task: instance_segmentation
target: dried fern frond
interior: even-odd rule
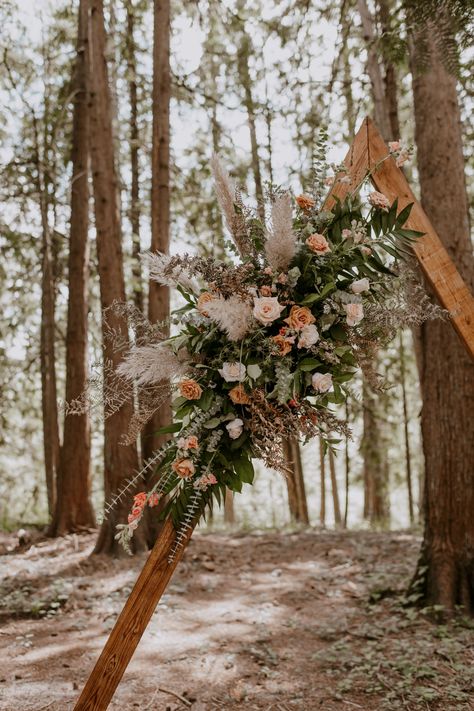
[[[215,183],[215,190],[217,199],[227,227],[240,254],[244,258],[253,253],[254,249],[252,242],[248,234],[246,222],[242,208],[239,204],[240,200],[240,196],[233,182],[225,169],[222,165],[218,156],[214,154],[211,159],[211,167]]]
[[[274,270],[284,270],[288,268],[295,254],[296,248],[296,236],[293,230],[292,202],[289,193],[285,193],[281,195],[278,195],[272,205],[271,217],[272,219],[272,228],[267,232],[265,246],[265,252],[268,263]]]

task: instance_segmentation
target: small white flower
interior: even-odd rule
[[[236,418],[229,422],[226,426],[230,438],[234,440],[239,438],[243,431],[243,422],[241,418]]]
[[[364,318],[363,305],[360,303],[351,302],[343,306],[346,312],[346,321],[349,326],[355,326]]]
[[[332,376],[331,374],[314,373],[312,377],[312,385],[314,389],[318,392],[323,393],[330,391],[333,387]]]
[[[278,318],[285,307],[279,303],[277,297],[263,297],[254,299],[254,305],[253,314],[256,319],[265,326],[270,324]]]
[[[352,292],[355,294],[357,294],[361,293],[370,289],[370,284],[368,279],[367,278],[363,278],[353,282],[350,287]]]
[[[319,334],[317,328],[312,324],[308,324],[301,329],[298,342],[298,348],[308,348],[317,343],[319,339]]]
[[[246,368],[244,364],[237,362],[224,362],[222,369],[218,370],[219,374],[223,377],[226,382],[241,382],[245,379],[246,373]]]

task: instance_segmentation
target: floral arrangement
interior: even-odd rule
[[[260,458],[270,467],[286,473],[288,467],[282,443],[292,436],[306,441],[318,434],[330,443],[332,432],[347,432],[347,424],[336,417],[335,410],[347,397],[349,384],[360,366],[368,372],[376,349],[387,342],[408,312],[399,265],[418,233],[403,228],[412,206],[401,211],[380,192],[371,192],[365,205],[353,195],[327,212],[321,205],[321,189],[295,197],[281,189],[270,189],[267,225],[247,205],[216,157],[212,160],[218,200],[232,241],[232,257],[225,263],[211,258],[150,254],[145,257],[151,279],[178,289],[185,303],[170,319],[179,332],[168,337],[155,333],[133,345],[119,367],[119,377],[142,388],[172,384],[174,421],[160,433],[173,435],[144,467],[155,472],[155,484],[149,491],[136,494],[128,522],[120,525],[117,537],[127,546],[147,506],[158,506],[160,518],[172,517],[178,531],[176,547],[208,505],[222,501],[227,490],[240,492],[244,484],[251,484],[254,477],[253,458]],[[398,141],[391,152],[398,161],[407,159],[407,151]],[[339,172],[335,180],[348,181],[347,173]]]

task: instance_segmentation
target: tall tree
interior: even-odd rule
[[[153,114],[151,166],[152,172],[151,205],[151,251],[167,254],[169,250],[170,238],[170,110],[171,88],[170,59],[170,0],[155,0],[154,5],[153,74],[152,109]],[[167,437],[157,434],[160,428],[169,424],[172,418],[170,401],[166,400],[146,425],[142,442],[143,455],[145,460],[166,441]],[[170,308],[170,296],[168,287],[150,281],[148,296],[148,316],[151,323],[164,322],[169,318]],[[155,522],[156,514],[149,518],[149,545],[153,544],[159,529]],[[167,332],[166,325],[162,331]]]
[[[88,0],[79,0],[77,51],[73,80],[74,104],[72,134],[72,160],[71,205],[68,274],[69,292],[66,343],[66,401],[70,402],[84,393],[87,382],[87,338],[89,250],[88,245],[89,211],[89,163],[88,72],[88,40],[87,36]],[[55,512],[50,531],[53,535],[62,535],[94,524],[94,514],[90,498],[90,424],[88,412],[78,415],[66,415],[57,481],[57,496]]]
[[[113,138],[111,100],[105,52],[106,40],[103,5],[102,0],[90,0],[89,36],[91,65],[90,70],[91,99],[90,116],[90,149],[94,194],[96,235],[101,302],[102,310],[108,309],[107,314],[103,314],[103,353],[105,362],[116,368],[121,360],[121,353],[117,351],[110,337],[109,329],[121,334],[123,346],[127,347],[128,339],[127,319],[111,308],[114,302],[125,302],[125,289],[123,268],[122,239],[118,199],[118,190]],[[104,492],[107,501],[136,470],[138,463],[136,443],[125,446],[120,442],[133,414],[133,403],[131,399],[124,402],[118,410],[104,421]],[[116,505],[101,526],[95,552],[117,553],[121,550],[114,538],[116,524],[125,519],[130,505],[129,501],[123,500]],[[133,540],[136,550],[143,546],[140,535]]]
[[[127,29],[125,39],[125,50],[127,67],[128,95],[130,107],[129,126],[129,151],[131,176],[129,217],[132,234],[132,251],[133,297],[135,305],[140,311],[144,312],[144,304],[142,282],[142,274],[140,258],[141,247],[140,234],[140,215],[139,164],[139,149],[140,139],[138,123],[138,92],[135,26],[135,9],[131,0],[127,0],[126,7]]]
[[[425,526],[418,578],[424,601],[441,605],[450,613],[458,605],[462,605],[466,614],[474,614],[474,420],[472,416],[474,401],[474,365],[448,321],[427,321],[421,328],[422,363],[421,374],[423,406],[421,419],[425,460],[425,475],[424,500]],[[435,41],[440,23],[444,32],[449,32],[451,25],[449,16],[443,15],[418,25],[411,42],[416,145],[422,204],[450,255],[468,285],[474,289],[474,262],[470,237],[460,115],[456,77],[446,69],[441,43]],[[451,34],[451,48],[455,40]]]

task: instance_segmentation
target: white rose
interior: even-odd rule
[[[223,377],[226,382],[241,382],[245,379],[246,373],[246,367],[242,363],[236,362],[223,362],[223,368],[218,370],[219,374]]]
[[[254,305],[253,314],[258,321],[264,325],[268,325],[278,318],[285,307],[279,303],[277,297],[262,297],[254,299]]]
[[[358,294],[369,290],[370,286],[369,280],[367,278],[363,278],[353,282],[350,287],[353,293]]]
[[[236,418],[229,422],[226,426],[230,438],[234,440],[239,438],[242,433],[243,429],[243,422],[240,418]]]
[[[298,343],[298,348],[308,348],[317,343],[319,339],[319,334],[317,328],[312,324],[308,324],[301,329],[299,338]]]
[[[332,379],[332,375],[328,373],[326,374],[318,373],[314,373],[312,377],[312,382],[313,388],[317,391],[321,393],[327,392],[331,390],[333,386]]]
[[[346,312],[346,321],[349,326],[354,326],[358,324],[362,320],[364,315],[362,303],[352,303],[345,304],[344,308]]]

